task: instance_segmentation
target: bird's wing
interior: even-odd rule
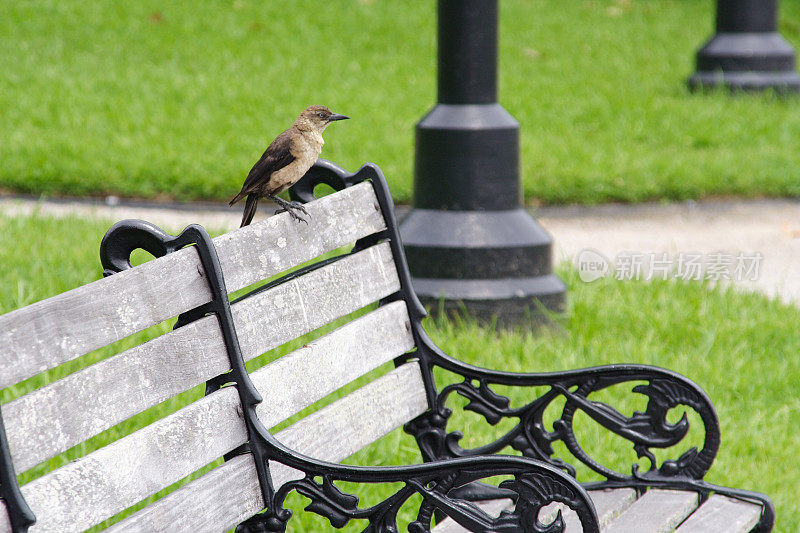
[[[292,137],[289,129],[282,133],[270,144],[257,163],[253,166],[245,180],[237,199],[242,197],[254,191],[267,181],[272,173],[288,165],[295,160],[295,156],[291,154],[292,142]]]

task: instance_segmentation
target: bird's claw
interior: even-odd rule
[[[303,205],[303,204],[297,201],[293,201],[289,203],[292,207],[300,211],[306,215],[310,216],[310,215]]]
[[[276,215],[280,213],[286,212],[294,219],[298,221],[302,221],[308,225],[308,221],[304,218],[295,212],[295,210],[298,210],[310,217],[310,215],[307,211],[303,206],[303,205],[296,201],[288,202],[284,207],[275,211]]]

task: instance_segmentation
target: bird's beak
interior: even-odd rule
[[[341,114],[337,114],[335,113],[331,115],[330,116],[328,120],[331,121],[335,121],[349,119],[350,117]]]

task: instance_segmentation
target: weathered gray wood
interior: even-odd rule
[[[312,414],[278,434],[276,438],[286,446],[310,457],[339,461],[362,449],[366,445],[427,410],[427,401],[419,364],[412,362],[395,369],[389,373],[357,390],[344,398]],[[303,476],[298,471],[272,461],[269,468],[276,488],[289,481]],[[371,413],[364,412],[365,406],[371,406]]]
[[[107,278],[99,280],[0,316],[0,388],[6,387],[160,322],[210,300],[210,292],[199,270],[199,258],[195,249],[188,248]]]
[[[167,532],[172,533],[221,532],[226,531],[264,509],[258,477],[252,455],[248,453],[234,458],[197,479],[169,494],[107,529],[107,533]]]
[[[675,533],[717,533],[721,532],[732,533],[749,533],[757,523],[761,515],[761,507],[753,503],[731,498],[717,494],[713,494],[677,529]]]
[[[616,518],[637,500],[636,490],[628,488],[593,491],[588,491],[591,497],[598,517],[601,528],[605,528]]]
[[[2,406],[10,447],[17,471],[21,472],[154,405],[226,371],[230,367],[216,317],[207,317],[104,360]],[[279,345],[395,292],[400,288],[389,245],[385,243],[365,250],[233,305],[232,310],[244,356],[248,360]]]
[[[282,291],[264,293],[244,300],[233,308],[233,315],[244,360],[249,360],[291,339],[310,331],[397,291],[400,287],[389,244],[383,243],[357,253],[336,263],[338,268],[320,269],[285,283]]]
[[[589,491],[588,493],[593,501],[601,529],[605,530],[619,515],[636,501],[636,491],[627,487],[622,489]],[[540,511],[540,521],[547,524],[552,522],[556,517],[558,510],[561,510],[565,525],[565,531],[570,533],[583,531],[577,514],[566,506],[562,504],[552,504]]]
[[[476,505],[491,517],[498,517],[502,511],[514,509],[514,504],[513,500],[507,499],[499,499],[495,500],[490,500],[475,502]],[[468,533],[470,531],[450,518],[446,518],[432,528],[432,533]]]
[[[588,493],[592,500],[602,529],[607,527],[610,522],[633,503],[636,499],[636,492],[632,489],[624,488],[622,489],[589,491]],[[576,513],[563,504],[553,504],[544,507],[539,513],[539,521],[545,524],[549,524],[557,517],[557,512],[561,510],[565,525],[565,532],[570,533],[576,533],[582,531],[582,527]],[[496,517],[504,510],[513,509],[513,501],[508,499],[479,502],[480,507],[491,516]],[[445,519],[434,529],[435,533],[463,533],[468,531],[453,520]]]
[[[649,491],[651,501],[639,513],[638,518],[632,516],[627,517],[628,522],[619,522],[613,528],[609,528],[616,518],[636,501],[636,495],[634,489],[615,489],[611,490],[589,492],[595,506],[602,531],[671,531],[681,515],[691,511],[697,503],[688,504],[679,511],[671,521],[660,529],[647,529],[653,525],[647,525],[661,513],[653,508],[662,506],[675,508],[676,501],[670,497],[661,500],[660,491]],[[716,533],[720,532],[741,533],[749,532],[757,523],[761,513],[761,507],[755,504],[718,495],[712,495],[707,501],[681,524],[675,533]],[[562,510],[567,533],[574,533],[582,530],[576,514],[561,504],[553,504],[543,509],[540,515],[540,521],[546,524],[552,522],[558,510]],[[493,516],[498,516],[501,510],[513,508],[512,500],[497,500],[493,502],[482,502],[481,507]],[[435,533],[453,533],[466,531],[453,521],[447,520],[435,529]],[[677,499],[695,503],[697,498],[692,498],[693,493],[684,493]],[[498,502],[505,502],[505,506],[501,506]],[[637,519],[642,523],[636,523]]]
[[[385,434],[426,410],[427,406],[418,365],[412,363],[395,370],[326,407],[277,434],[276,438],[288,446],[298,446],[298,451],[322,460],[336,462],[341,461]],[[234,459],[161,499],[112,527],[109,531],[114,533],[148,531],[193,532],[225,531],[264,508],[260,494],[252,456],[248,454]],[[285,482],[292,472],[281,465],[272,465],[273,479],[276,486]],[[337,441],[335,446],[330,446],[330,439]]]
[[[298,223],[285,213],[225,234],[214,239],[225,277],[226,287],[229,293],[298,265],[363,237],[385,229],[385,223],[371,183],[365,182],[306,205],[308,224]]]
[[[404,302],[396,302],[370,313],[287,355],[251,374],[252,381],[263,397],[263,401],[256,408],[260,420],[268,429],[348,383],[413,348],[414,343]]]
[[[0,388],[6,387],[207,302],[210,296],[196,250],[191,247],[0,316]],[[273,217],[214,239],[229,291],[237,290],[385,228],[371,183],[363,183],[336,194],[327,196],[308,205],[309,224],[298,224],[286,214]]]
[[[84,457],[23,486],[21,491],[38,520],[30,532],[58,532],[81,531],[112,516],[146,497],[177,481],[245,442],[247,438],[246,427],[240,414],[238,393],[234,387],[227,387],[195,402],[177,412]]]
[[[698,497],[696,492],[655,489],[651,489],[635,502],[616,519],[611,523],[606,531],[610,533],[662,533],[672,532],[697,507]]]
[[[125,351],[65,377],[15,400],[2,407],[11,452],[17,472],[22,472],[44,460],[56,455],[127,418],[228,370],[230,365],[216,317],[210,316]]]

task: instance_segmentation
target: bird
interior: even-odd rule
[[[274,213],[287,212],[296,220],[308,223],[297,211],[309,215],[305,208],[298,202],[289,202],[276,196],[297,182],[313,165],[321,152],[324,142],[322,134],[326,127],[335,121],[348,119],[348,116],[332,112],[329,108],[321,105],[311,105],[301,113],[291,127],[275,138],[252,168],[245,180],[241,190],[230,202],[230,207],[246,196],[245,206],[240,227],[247,226],[252,221],[259,199],[266,196],[282,208]]]

